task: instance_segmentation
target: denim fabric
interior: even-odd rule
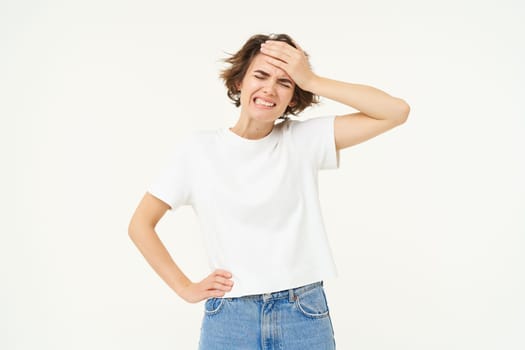
[[[326,297],[322,281],[293,289],[270,293],[232,298],[210,298],[205,301],[199,346],[199,350],[293,350],[300,349],[331,350],[335,349],[335,340]]]

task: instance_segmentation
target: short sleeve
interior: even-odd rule
[[[320,170],[325,169],[334,169],[339,168],[339,152],[336,148],[335,143],[334,124],[335,116],[326,116],[308,119],[303,121],[295,120],[292,125],[292,136],[296,145],[303,156],[307,158],[312,162],[312,166]]]
[[[192,186],[191,181],[192,177],[191,154],[191,148],[187,139],[183,142],[180,142],[176,147],[170,158],[168,163],[148,188],[148,192],[167,204],[174,210],[183,205],[191,205],[191,193]]]

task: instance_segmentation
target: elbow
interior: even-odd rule
[[[128,225],[128,235],[133,241],[136,233],[136,226],[133,219],[131,219]]]
[[[396,125],[400,125],[406,122],[408,118],[408,116],[410,112],[410,107],[407,102],[401,99],[396,99],[396,106],[391,118],[395,123]]]
[[[133,217],[130,221],[128,227],[128,235],[131,240],[135,242],[137,239],[141,231],[144,231],[142,230],[141,230],[140,226],[136,217]]]
[[[128,235],[131,240],[136,244],[141,241],[147,236],[154,232],[155,225],[146,220],[140,216],[134,215],[130,221],[128,225]]]

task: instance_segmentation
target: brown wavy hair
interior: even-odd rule
[[[249,38],[240,50],[224,60],[229,66],[221,71],[220,78],[222,78],[227,89],[227,96],[232,100],[236,107],[240,107],[240,92],[237,87],[242,81],[254,57],[260,53],[261,44],[268,40],[273,40],[282,41],[296,48],[296,46],[291,37],[285,34],[272,34],[268,35],[258,34]],[[292,106],[288,106],[280,118],[284,118],[288,114],[296,115],[308,107],[319,102],[319,97],[313,93],[303,90],[295,84],[292,100]]]

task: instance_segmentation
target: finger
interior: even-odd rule
[[[216,282],[227,286],[231,286],[233,285],[233,281],[229,279],[227,279],[217,276],[215,279]]]
[[[215,269],[210,276],[221,276],[225,278],[231,278],[232,276],[232,274],[228,271],[221,269]]]
[[[295,50],[295,48],[291,45],[286,42],[278,40],[268,40],[263,43],[269,45],[267,46],[278,47],[284,50]]]
[[[219,280],[215,277],[208,280],[204,284],[206,289],[219,289],[224,290],[225,288],[227,289],[231,289],[233,285],[233,282],[225,279]]]
[[[282,52],[281,50],[269,47],[270,46],[261,46],[261,53],[279,60],[285,63],[290,59],[290,55]]]
[[[292,52],[296,50],[293,46],[285,42],[281,41],[272,40],[268,40],[261,44],[262,47],[266,47],[274,49],[278,49],[282,52],[287,53]]]
[[[304,52],[304,51],[300,45],[294,40],[292,39],[293,44],[297,47],[296,48],[302,52]]]
[[[284,70],[286,71],[285,66],[286,68],[286,62],[283,61],[267,55],[266,60],[266,62],[274,66]]]
[[[212,282],[209,286],[208,290],[215,290],[226,291],[230,291],[232,287],[232,286],[223,284],[218,282]]]
[[[220,286],[224,286],[229,288],[233,285],[233,281],[220,275],[212,274],[213,275],[209,275],[203,282],[207,289],[211,288],[215,288],[216,284],[220,284]]]
[[[275,45],[267,44],[261,44],[261,52],[268,55],[285,59],[285,60],[293,55],[293,52],[288,49],[289,48],[280,47]]]
[[[199,293],[203,293],[206,294],[215,291],[225,292],[229,291],[228,287],[222,284],[218,283],[214,281],[204,281],[200,284],[199,289]]]
[[[283,54],[289,57],[299,56],[300,55],[304,54],[304,51],[299,47],[295,48],[295,47],[287,43],[288,42],[278,41],[269,40],[267,41],[260,46],[263,47],[267,47],[268,49],[272,49],[277,50]]]

